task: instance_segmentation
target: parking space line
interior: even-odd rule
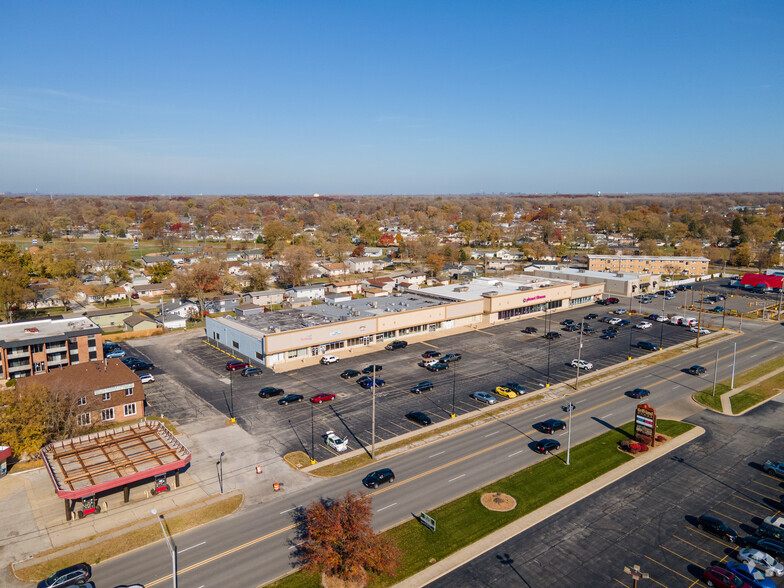
[[[692,560],[683,556],[672,550],[660,544],[659,547],[680,558],[698,567],[703,567],[698,564]]]
[[[721,501],[722,503],[727,505],[734,509],[739,510],[751,516],[761,516],[757,514],[736,506],[730,503],[725,501]]]
[[[378,427],[380,429],[388,433],[394,437],[395,436],[397,436],[397,433],[393,432],[379,424]]]
[[[781,479],[771,475],[764,472],[762,472],[762,475],[773,480],[777,482],[777,486],[772,487],[777,488],[779,483],[780,484],[782,480]],[[755,482],[758,483],[760,482]]]
[[[688,581],[691,581],[691,579],[677,571],[656,560],[647,555],[643,556],[660,566],[682,577]]]
[[[709,555],[718,559],[720,557],[719,556],[704,549],[674,534],[672,536],[677,539],[703,552]]]
[[[630,587],[621,581],[616,578],[613,578],[616,582],[627,588],[631,588]]]
[[[703,532],[698,529],[688,526],[684,527],[690,531],[698,534],[725,547],[731,547],[735,550],[735,545],[729,544],[717,539],[714,537]]]
[[[709,510],[729,519],[739,524],[743,523],[741,521],[730,516],[715,509],[711,508]]]
[[[649,576],[648,579],[663,587],[664,588],[668,588],[667,586],[662,583],[658,581],[654,578]]]
[[[732,494],[733,498],[736,498],[742,500],[751,504],[765,508],[767,509],[765,510],[770,510],[772,509],[768,509],[762,504],[758,501],[751,500],[742,496],[738,494]]]
[[[746,490],[751,493],[756,494],[763,497],[764,498],[769,498],[769,495],[760,493],[747,487],[742,487],[742,489]]]

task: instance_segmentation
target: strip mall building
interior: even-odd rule
[[[208,340],[211,344],[251,363],[283,370],[300,367],[325,354],[343,355],[342,351],[375,350],[390,340],[417,335],[428,339],[447,335],[455,329],[470,327],[477,328],[541,315],[548,311],[556,311],[592,304],[603,292],[604,284],[587,285],[572,281],[520,275],[502,279],[482,278],[462,283],[417,290],[408,290],[383,297],[357,299],[338,304],[325,304],[306,308],[277,311],[245,317],[207,317],[205,329]]]

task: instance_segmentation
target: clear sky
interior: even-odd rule
[[[406,194],[501,192],[535,193],[745,191],[784,191],[784,3],[780,1],[601,1],[432,1],[150,1],[0,1],[0,191],[105,194]]]

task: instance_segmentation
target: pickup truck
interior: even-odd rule
[[[763,469],[766,473],[775,475],[779,477],[784,478],[784,462],[775,462],[771,460],[766,460],[763,466]]]

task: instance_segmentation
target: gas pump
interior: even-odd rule
[[[156,494],[167,491],[171,489],[169,485],[166,480],[166,474],[162,474],[155,477],[155,484],[152,490],[152,494]]]
[[[95,495],[90,495],[82,498],[82,507],[77,513],[78,518],[81,519],[85,516],[91,514],[96,513],[96,514],[101,512],[101,508],[98,503]]]

